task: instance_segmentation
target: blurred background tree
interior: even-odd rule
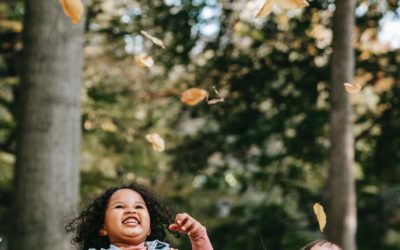
[[[330,115],[329,130],[330,147],[329,152],[328,190],[327,194],[328,206],[327,206],[330,217],[330,225],[327,229],[326,236],[331,242],[335,242],[344,249],[351,250],[357,249],[356,239],[355,238],[357,230],[357,215],[354,166],[354,149],[353,114],[350,100],[350,96],[344,88],[344,83],[353,83],[355,63],[355,55],[354,51],[353,40],[355,25],[355,6],[356,2],[353,0],[337,0],[335,3],[335,10],[333,15],[332,40],[331,73],[330,92],[330,104],[329,111]]]
[[[24,19],[23,44],[21,60],[15,67],[20,76],[20,84],[15,88],[14,103],[15,109],[13,114],[17,122],[15,127],[8,134],[5,145],[13,152],[11,140],[16,140],[15,155],[15,167],[13,179],[12,206],[8,212],[13,216],[9,221],[9,249],[25,249],[35,246],[45,249],[71,249],[70,242],[71,238],[64,230],[65,217],[75,215],[77,211],[79,198],[79,174],[81,122],[81,88],[82,84],[84,28],[83,24],[73,26],[67,22],[59,3],[55,1],[50,2],[46,1],[26,1],[24,7]],[[17,28],[20,24],[16,19],[4,22]],[[18,46],[11,44],[7,45],[11,48]]]
[[[81,187],[82,203],[87,202],[106,187],[124,182],[137,181],[149,185],[162,196],[171,200],[178,210],[189,211],[206,225],[215,249],[298,249],[308,241],[322,237],[312,210],[315,201],[325,205],[328,179],[330,62],[332,51],[332,20],[335,2],[328,0],[310,1],[310,7],[289,12],[276,7],[267,18],[254,19],[263,1],[169,0],[134,1],[112,0],[91,0],[89,6],[86,27],[85,64],[83,96],[81,166]],[[382,40],[387,35],[396,35],[386,30],[393,23],[398,22],[399,4],[398,0],[360,1],[356,5],[356,22],[354,42],[356,64],[354,80],[363,86],[363,90],[350,100],[354,116],[353,130],[355,135],[355,169],[358,217],[357,245],[359,249],[400,249],[400,140],[398,136],[400,127],[400,55],[398,42]],[[19,81],[12,69],[19,68],[17,64],[20,32],[1,26],[0,84],[1,90],[1,142],[0,167],[1,202],[0,235],[7,239],[6,213],[10,213],[10,187],[14,158],[12,132],[15,125],[13,108],[19,105],[12,93]],[[217,89],[225,101],[214,105],[200,104],[191,108],[179,102],[179,94],[190,87],[200,87],[209,91],[211,99],[215,97],[212,86]],[[1,2],[1,20],[21,20],[24,12],[19,1]],[[155,153],[144,137],[149,132],[158,132],[166,141],[166,153]],[[134,56],[143,53],[151,54],[156,64],[148,70],[134,65]],[[167,45],[165,50],[154,45],[140,34],[141,29],[159,38]],[[185,240],[176,245],[181,249],[190,249]]]

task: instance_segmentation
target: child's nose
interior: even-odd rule
[[[136,213],[136,210],[133,208],[126,208],[128,209],[124,212],[129,213]]]

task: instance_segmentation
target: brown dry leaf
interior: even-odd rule
[[[151,56],[145,55],[137,55],[139,56],[135,56],[135,62],[138,66],[143,67],[151,68],[154,64],[154,62]]]
[[[182,102],[188,105],[193,106],[197,104],[207,98],[208,98],[208,92],[205,90],[198,88],[190,88],[182,93],[181,96],[181,102]]]
[[[211,105],[214,104],[221,102],[225,101],[224,100],[224,98],[220,96],[220,95],[216,88],[213,85],[214,92],[216,93],[217,97],[217,98],[209,100],[207,100],[207,104]]]
[[[271,13],[273,5],[273,0],[266,0],[263,5],[259,11],[256,15],[257,18],[265,16]]]
[[[360,92],[362,87],[360,84],[354,82],[353,84],[351,83],[345,83],[343,84],[347,92],[351,94],[356,94]]]
[[[287,9],[296,9],[305,7],[309,6],[309,3],[305,0],[274,0],[276,4],[282,8]]]
[[[315,212],[319,225],[321,233],[324,229],[326,225],[327,221],[326,215],[324,211],[324,209],[319,203],[315,203],[313,206],[314,214]]]
[[[164,151],[165,147],[165,144],[163,139],[159,134],[155,133],[150,133],[152,134],[148,134],[145,136],[148,141],[152,144],[154,150],[160,152]]]
[[[80,23],[79,22],[83,15],[84,11],[84,7],[82,2],[80,1],[82,0],[59,0],[64,11],[67,16],[71,18],[71,22],[74,24]]]
[[[165,47],[162,41],[159,39],[155,37],[150,35],[150,34],[145,31],[140,31],[140,33],[150,40],[155,44],[163,48],[164,50],[165,48]]]

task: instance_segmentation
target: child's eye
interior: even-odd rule
[[[122,205],[118,205],[114,207],[117,208],[119,209],[124,207]]]
[[[145,207],[142,205],[136,205],[136,207],[134,208],[139,209],[143,209]]]

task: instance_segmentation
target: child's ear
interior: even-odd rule
[[[99,234],[101,235],[99,236],[103,236],[102,237],[107,235],[107,231],[103,228],[101,228]]]

